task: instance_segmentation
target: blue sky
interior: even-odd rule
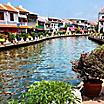
[[[84,19],[93,20],[97,20],[98,13],[101,8],[104,7],[104,0],[0,0],[0,3],[5,3],[10,2],[15,6],[21,5],[25,8],[33,12],[35,12],[42,16],[54,17],[63,18],[77,18]]]

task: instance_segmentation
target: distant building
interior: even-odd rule
[[[48,17],[48,21],[50,24],[50,29],[54,32],[60,31],[59,30],[59,28],[61,25],[62,24],[61,19],[53,17]]]
[[[100,33],[104,32],[104,8],[102,8],[98,14],[98,30]]]
[[[68,20],[72,23],[69,25],[70,29],[70,30],[75,31],[79,31],[81,33],[87,33],[88,31],[87,32],[88,26],[88,21],[83,19],[70,19]]]
[[[46,24],[48,20],[47,19],[47,18],[40,16],[38,16],[36,26],[35,28],[37,32],[44,32],[46,29]]]

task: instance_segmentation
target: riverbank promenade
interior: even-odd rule
[[[12,49],[13,48],[17,48],[30,45],[42,42],[48,40],[56,38],[69,37],[75,37],[84,36],[88,36],[88,34],[78,34],[74,35],[56,35],[52,36],[40,37],[42,38],[36,37],[35,39],[31,38],[31,40],[27,39],[25,42],[22,38],[21,41],[17,41],[17,40],[13,43],[12,43],[8,41],[9,42],[5,42],[2,44],[0,44],[0,51],[5,50]]]
[[[104,44],[104,36],[89,36],[88,38],[91,40],[96,42],[100,44]]]

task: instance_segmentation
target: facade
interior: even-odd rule
[[[88,21],[87,20],[79,19],[69,19],[70,22],[71,20],[71,24],[69,26],[71,31],[77,31],[79,33],[83,33],[81,34],[86,33],[88,32]]]
[[[16,7],[12,6],[9,2],[8,4],[0,4],[0,33],[6,33],[10,32],[13,33],[22,32],[26,32],[31,29],[33,30],[35,27],[36,22],[37,18],[37,14],[30,12],[22,7],[23,6]]]
[[[57,18],[51,17],[50,18],[49,16],[48,21],[50,24],[50,29],[54,32],[60,31],[59,30],[60,25],[61,27],[61,23],[63,25],[61,21],[62,20]]]
[[[100,12],[98,14],[98,32],[103,33],[104,31],[104,8],[102,8]]]
[[[6,33],[7,32],[14,32],[12,33],[17,32],[17,28],[18,16],[18,10],[15,8],[10,4],[0,4],[0,32]]]
[[[36,26],[35,30],[38,32],[42,32],[46,30],[46,26],[47,20],[45,17],[39,16],[38,15]]]
[[[28,32],[35,31],[35,27],[37,22],[38,16],[36,13],[30,12],[29,13],[27,16],[28,21],[27,26],[28,24]]]

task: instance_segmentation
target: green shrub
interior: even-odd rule
[[[24,38],[28,38],[29,34],[25,33],[21,33],[21,37]]]
[[[9,40],[11,41],[15,39],[16,37],[14,34],[10,33],[8,35]]]
[[[56,81],[48,81],[50,82],[44,81],[40,81],[42,82],[36,82],[33,84],[29,86],[28,92],[23,93],[19,99],[18,100],[12,99],[13,100],[9,101],[9,104],[75,104],[77,103],[75,102],[80,100],[74,95],[73,90],[74,87],[73,86],[68,84],[64,82]]]

